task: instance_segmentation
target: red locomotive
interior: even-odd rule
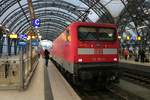
[[[73,80],[73,82],[79,82],[83,80],[90,79],[96,77],[105,83],[109,81],[113,81],[117,79],[118,79],[118,69],[119,57],[118,53],[119,45],[117,30],[116,25],[110,24],[100,24],[85,22],[74,22],[69,25],[65,30],[65,31],[60,34],[53,42],[52,51],[51,49],[52,59],[59,64],[61,69],[65,70],[69,75]]]

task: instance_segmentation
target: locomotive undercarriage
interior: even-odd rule
[[[88,82],[92,81],[90,82],[96,83],[100,85],[109,85],[113,83],[118,83],[119,81],[119,74],[120,74],[119,72],[118,65],[114,63],[115,64],[109,63],[86,63],[88,64],[83,63],[81,64],[75,64],[74,69],[74,75],[73,77],[75,84],[83,84],[88,81]]]

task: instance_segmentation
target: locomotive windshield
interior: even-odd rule
[[[79,27],[78,30],[78,39],[81,40],[114,40],[115,38],[115,29],[111,28],[105,28],[91,27]]]

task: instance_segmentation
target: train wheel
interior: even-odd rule
[[[72,76],[72,81],[73,85],[80,86],[81,84],[79,80],[78,76],[72,75],[71,78]]]
[[[70,77],[70,73],[68,72],[66,72],[66,78],[69,83],[71,82]]]

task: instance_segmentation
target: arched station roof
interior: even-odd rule
[[[40,29],[41,35],[48,34],[52,33],[51,37],[53,35],[59,34],[60,30],[60,28],[63,32],[63,28],[66,27],[65,21],[67,22],[71,22],[79,20],[80,22],[84,17],[86,20],[87,21],[93,21],[86,16],[80,17],[89,10],[92,10],[96,12],[99,17],[104,16],[111,16],[107,22],[109,22],[113,23],[113,19],[111,15],[107,9],[99,2],[94,0],[90,0],[94,3],[96,2],[95,6],[92,7],[92,6],[91,2],[84,0],[80,0],[80,2],[84,3],[87,7],[87,8],[83,7],[80,7],[71,3],[67,2],[67,0],[33,0],[33,2],[32,2],[34,10],[36,17],[41,19],[42,23]],[[18,33],[27,31],[30,26],[29,22],[28,22],[23,14],[21,9],[19,7],[12,7],[16,5],[18,5],[16,0],[2,0],[1,3],[1,9],[0,16],[7,15],[6,17],[1,20],[1,24],[5,25],[12,32]],[[28,20],[30,20],[29,16],[29,12],[27,2],[26,2],[22,3],[22,7],[27,17],[28,15]],[[44,31],[49,25],[51,25],[54,27],[56,27],[50,30]],[[9,11],[11,8],[15,8],[14,10],[9,12]],[[102,8],[100,10],[96,9],[96,7]],[[22,1],[22,0],[18,0],[19,2],[24,2]],[[47,27],[44,27],[44,25],[48,25]],[[48,38],[52,40],[53,40],[53,36],[52,38]],[[88,9],[88,6],[90,8],[91,6],[91,9]],[[53,32],[49,32],[52,31],[54,31]],[[48,24],[45,23],[47,22]],[[7,14],[8,13],[10,14]],[[55,34],[54,32],[55,31]],[[45,33],[46,32],[48,33]]]
[[[95,14],[95,16],[98,16],[97,23],[114,23],[118,24],[120,30],[123,31],[124,26],[128,25],[133,29],[132,25],[129,25],[130,22],[134,22],[135,26],[134,29],[138,31],[138,27],[145,26],[149,27],[150,29],[149,17],[150,11],[149,0],[68,0],[31,0],[34,2],[32,2],[35,14],[37,18],[41,19],[41,27],[39,28],[41,36],[45,37],[49,36],[48,40],[49,39],[53,41],[54,37],[58,36],[61,31],[63,31],[66,26],[65,22],[82,21],[84,20],[89,22],[90,21],[96,22],[92,19],[94,17],[90,18],[91,12]],[[20,33],[25,32],[31,27],[29,22],[30,20],[30,16],[28,7],[27,2],[27,0],[0,0],[0,7],[1,5],[0,11],[0,15],[1,17],[0,22],[2,25],[7,27],[10,31],[11,32]],[[121,13],[116,16],[115,17],[112,13],[113,8],[117,7],[111,5],[119,5],[117,4],[122,5],[123,11],[122,9]],[[18,4],[19,1],[23,10],[22,12],[22,10]],[[26,16],[24,15],[23,11],[25,12]],[[75,3],[80,3],[80,5]]]

